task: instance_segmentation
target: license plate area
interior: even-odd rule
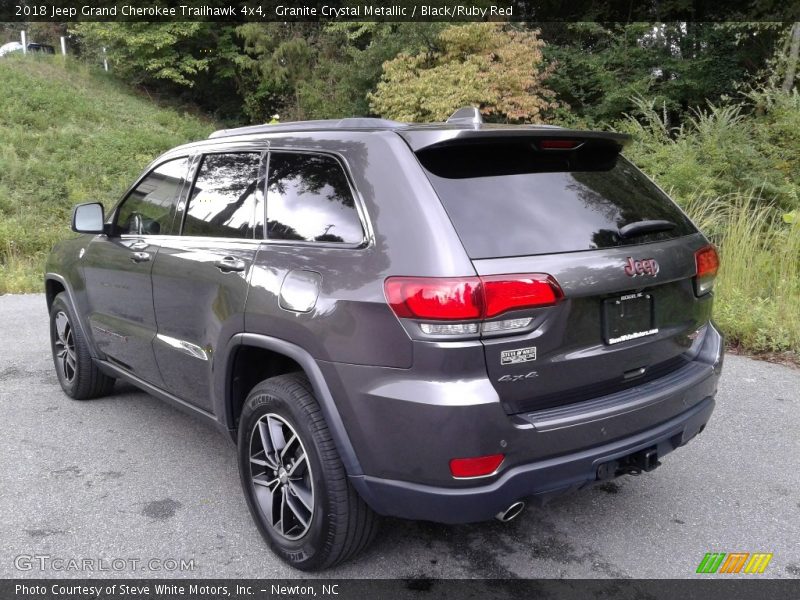
[[[658,330],[654,324],[653,298],[650,293],[639,292],[605,300],[603,304],[603,330],[605,343],[611,345],[656,334]]]

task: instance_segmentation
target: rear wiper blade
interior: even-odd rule
[[[654,232],[669,231],[675,228],[676,224],[670,221],[664,220],[645,220],[631,223],[620,228],[618,232],[621,238],[628,238]]]

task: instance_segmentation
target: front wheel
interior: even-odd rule
[[[54,298],[50,312],[50,328],[51,348],[57,376],[63,391],[73,399],[82,400],[98,397],[110,393],[114,384],[114,379],[101,372],[92,360],[88,346],[77,323],[77,319],[63,291]]]
[[[331,567],[354,556],[367,546],[377,532],[377,517],[358,495],[349,482],[322,414],[305,375],[294,373],[270,378],[257,385],[249,394],[239,423],[238,444],[240,477],[250,511],[262,535],[281,559],[298,569],[309,571]]]

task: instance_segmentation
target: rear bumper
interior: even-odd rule
[[[702,430],[712,414],[723,357],[723,336],[709,323],[692,359],[674,373],[622,392],[553,409],[509,416],[503,411],[486,378],[438,381],[422,376],[411,381],[396,372],[382,373],[377,381],[368,377],[376,368],[328,364],[328,381],[339,381],[351,394],[336,393],[337,403],[347,414],[346,424],[364,472],[350,474],[353,485],[375,511],[388,516],[453,523],[487,520],[516,501],[534,496],[542,499],[593,483],[597,478],[597,466],[655,446],[660,458],[687,442]],[[489,455],[502,452],[506,457],[497,474],[474,480],[453,480],[447,465],[451,458]]]
[[[698,404],[677,417],[650,430],[612,443],[567,455],[515,467],[507,471],[498,479],[487,485],[461,489],[429,486],[364,476],[352,478],[364,498],[371,507],[381,514],[417,520],[426,520],[444,523],[464,523],[488,520],[516,501],[534,498],[541,500],[589,485],[595,481],[598,468],[601,464],[629,455],[639,450],[655,446],[660,458],[689,441],[706,426],[714,407],[713,397],[707,397]]]

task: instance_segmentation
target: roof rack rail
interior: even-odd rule
[[[238,135],[306,131],[316,131],[332,129],[394,129],[407,124],[386,119],[362,117],[349,117],[351,118],[320,120],[302,121],[257,125],[215,131],[209,135],[209,139],[228,137]]]
[[[457,110],[448,118],[446,122],[452,124],[459,124],[472,125],[477,128],[484,123],[480,112],[478,108],[473,106],[466,106]]]

